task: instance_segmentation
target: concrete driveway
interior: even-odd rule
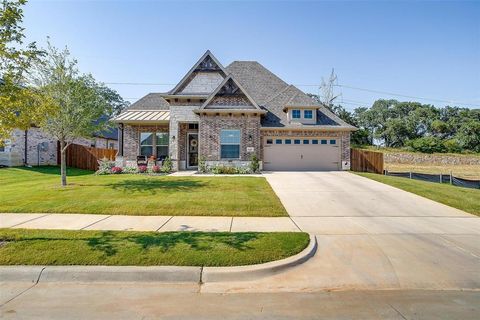
[[[206,284],[203,290],[209,292],[247,292],[310,291],[330,289],[353,290],[388,289],[422,289],[436,290],[453,289],[480,290],[480,218],[395,188],[346,172],[277,172],[264,174],[289,213],[293,222],[302,230],[317,235],[318,249],[316,255],[307,262],[287,272],[252,283],[222,284]]]

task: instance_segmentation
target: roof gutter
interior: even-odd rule
[[[359,129],[355,127],[328,126],[320,126],[322,127],[316,126],[318,127],[261,127],[260,130],[263,131],[273,130],[286,131],[330,131],[334,132],[343,131],[355,131]]]
[[[262,115],[268,113],[264,110],[252,109],[196,109],[192,111],[197,114],[226,114],[224,113],[231,114],[255,114]]]

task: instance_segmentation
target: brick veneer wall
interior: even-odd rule
[[[240,152],[240,159],[234,160],[226,162],[236,165],[236,162],[249,161],[253,153],[260,157],[260,145],[261,141],[260,132],[260,116],[250,115],[238,115],[234,114],[230,115],[220,115],[201,115],[199,125],[199,155],[204,157],[209,164],[220,163],[225,163],[220,157],[220,131],[223,129],[238,129],[241,131]],[[247,152],[247,147],[254,147],[254,152]]]
[[[350,131],[326,131],[304,130],[262,130],[262,160],[263,158],[263,149],[264,137],[274,136],[300,137],[328,137],[339,138],[341,143],[341,162],[350,162]]]
[[[124,125],[124,155],[123,159],[126,161],[136,161],[136,157],[139,155],[140,149],[140,143],[139,141],[141,132],[169,132],[169,128],[168,125],[144,125],[140,126],[132,125]]]

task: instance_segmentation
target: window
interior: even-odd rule
[[[285,144],[291,144],[291,139],[285,139]]]
[[[309,140],[305,139],[304,141],[303,139],[303,144],[309,144]]]
[[[156,157],[159,158],[164,158],[168,157],[168,156],[169,134],[164,132],[157,132],[156,135]]]
[[[1,146],[0,144],[0,152],[5,152],[5,146]]]
[[[321,144],[324,145],[322,144],[327,144],[327,140],[321,140]]]
[[[299,119],[301,116],[300,110],[292,110],[292,118],[297,119]]]
[[[198,123],[189,123],[188,125],[188,129],[191,130],[199,129],[198,128]]]
[[[336,144],[336,140],[332,140],[334,139],[330,140],[330,144],[332,144],[332,145]]]
[[[267,139],[267,142],[265,143],[269,144],[273,144],[273,140],[271,139]]]
[[[282,139],[276,139],[276,142],[274,143],[278,144],[282,144]]]
[[[236,159],[240,158],[240,130],[221,130],[220,136],[221,152],[221,158],[226,159]]]
[[[168,133],[162,132],[140,132],[140,154],[149,157],[154,156],[157,158],[164,158],[168,156],[169,137]]]
[[[301,142],[301,140],[297,139],[295,139],[294,142],[294,144],[300,144]]]
[[[140,133],[140,155],[143,155],[149,157],[153,155],[153,133],[151,132],[144,132]]]
[[[312,142],[312,144],[318,144],[318,140],[317,139],[313,139]]]
[[[311,110],[304,110],[304,118],[307,119],[313,119],[313,111]]]

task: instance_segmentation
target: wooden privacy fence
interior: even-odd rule
[[[81,169],[92,170],[98,170],[98,160],[105,158],[111,160],[115,160],[115,156],[118,150],[114,149],[104,149],[84,146],[76,144],[72,144],[68,146],[66,153],[66,161],[67,167],[72,167]],[[61,160],[60,155],[60,147],[58,143],[57,154],[57,162],[59,165]]]
[[[369,172],[383,174],[384,170],[384,159],[383,154],[384,153],[351,148],[351,170],[361,172]]]

